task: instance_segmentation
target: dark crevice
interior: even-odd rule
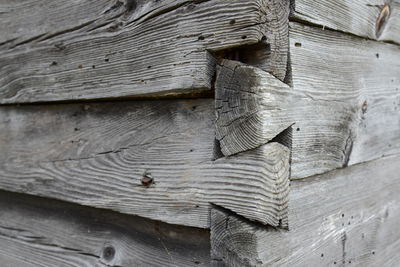
[[[241,221],[254,227],[262,229],[265,231],[285,231],[285,232],[290,230],[283,228],[279,227],[281,226],[274,227],[276,226],[262,224],[261,222],[253,221],[228,209],[218,205],[214,203],[210,203],[211,205],[211,209],[215,209],[220,211],[230,217],[231,216]]]
[[[283,82],[291,87],[293,87],[292,70],[291,64],[291,60],[290,51],[288,51],[287,57],[286,74],[284,78]]]
[[[44,35],[39,41],[40,42],[56,37],[64,34],[72,32],[77,31],[95,22],[95,20],[92,20],[85,23],[83,23],[77,26],[60,31],[53,33]]]
[[[46,34],[40,34],[42,35],[35,36],[26,40],[19,42],[11,46],[10,49],[12,49],[19,46],[24,45],[24,44],[32,42],[39,39],[45,35]]]
[[[218,61],[219,63],[223,59],[234,60],[251,66],[258,67],[263,63],[267,55],[271,52],[271,48],[269,44],[261,40],[259,43],[249,45],[245,45],[228,49],[218,51],[214,52],[211,52]]]
[[[214,150],[213,160],[217,160],[217,159],[225,157],[224,156],[224,154],[222,152],[220,142],[219,140],[215,138],[214,141],[214,147],[213,152]]]
[[[291,150],[292,150],[292,142],[293,130],[292,126],[291,126],[284,130],[275,137],[268,142],[268,143],[272,142],[276,142],[281,144],[287,147]]]

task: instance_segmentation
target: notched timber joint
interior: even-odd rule
[[[259,241],[258,231],[266,232],[287,231],[273,227],[260,224],[255,222],[249,221],[241,216],[236,215],[230,211],[217,206],[212,206],[210,213],[211,223],[210,231],[211,251],[211,259],[217,263],[222,262],[229,266],[263,266],[264,262],[262,260],[260,253],[260,249],[264,245]]]
[[[272,75],[258,68],[246,65],[238,61],[226,60],[222,60],[220,65],[217,68],[217,75],[215,87],[216,111],[216,140],[218,141],[220,149],[222,155],[228,156],[256,148],[267,143],[284,131],[291,127],[294,123],[287,117],[286,111],[289,99],[281,92],[290,87]]]

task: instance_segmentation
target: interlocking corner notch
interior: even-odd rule
[[[217,68],[217,75],[215,88],[216,108],[216,138],[220,144],[221,151],[224,156],[228,156],[256,148],[270,141],[293,124],[285,110],[289,107],[290,99],[283,93],[291,88],[272,75],[258,68],[242,64],[238,61],[226,60],[222,60],[220,64]]]

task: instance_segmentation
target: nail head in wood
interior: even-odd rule
[[[148,187],[152,184],[154,180],[153,179],[150,175],[147,174],[143,176],[141,180],[141,184],[146,187]]]

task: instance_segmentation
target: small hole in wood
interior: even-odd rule
[[[375,253],[376,252],[372,251],[372,254],[375,255]]]
[[[74,131],[79,131],[79,129],[78,128],[74,128]]]
[[[79,69],[83,69],[83,66],[81,65],[78,66]]]
[[[106,61],[104,62],[109,62],[109,59],[107,58],[103,59]]]
[[[148,69],[151,69],[153,67],[151,66],[147,66]]]
[[[235,21],[237,20],[234,19],[230,20],[229,24],[232,25],[233,25],[237,22]]]
[[[334,264],[335,265],[338,263],[335,261]]]
[[[295,45],[295,47],[301,47],[303,45],[301,43],[297,42],[293,45]]]
[[[204,36],[200,36],[199,35],[198,40],[204,40],[206,38]]]
[[[296,131],[300,131],[300,128],[297,128]]]
[[[379,58],[379,53],[376,53],[376,58],[380,59]]]
[[[245,39],[248,37],[245,35],[244,35],[240,38]]]
[[[56,66],[58,63],[55,61],[54,61],[49,65],[52,66]]]
[[[324,254],[322,252],[321,257],[324,257]]]
[[[94,65],[92,65],[92,69],[95,69],[97,67]]]

